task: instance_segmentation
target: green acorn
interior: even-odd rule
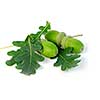
[[[84,47],[83,43],[81,41],[69,36],[68,37],[64,37],[61,43],[62,48],[64,49],[69,47],[73,47],[73,53],[81,53],[83,51]]]
[[[60,45],[62,39],[64,38],[65,34],[66,33],[55,31],[57,30],[52,30],[48,32],[47,33],[45,36],[46,39],[52,42],[58,44],[56,45]]]
[[[42,54],[47,57],[49,58],[54,57],[58,54],[58,50],[57,46],[53,43],[49,41],[45,40],[43,40],[41,41],[43,48],[41,54]]]

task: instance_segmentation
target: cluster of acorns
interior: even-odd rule
[[[45,38],[47,40],[41,40],[41,41],[43,48],[41,52],[41,54],[42,54],[47,57],[49,58],[54,57],[57,55],[59,50],[58,47],[64,49],[69,47],[73,48],[73,52],[71,53],[81,53],[83,51],[84,47],[83,43],[79,40],[74,38],[75,37],[69,36],[65,36],[67,35],[63,32],[59,32],[55,30],[51,30],[46,33]]]

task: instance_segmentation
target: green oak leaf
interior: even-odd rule
[[[42,28],[40,28],[41,26],[39,27],[40,31],[39,31],[35,34],[33,34],[33,33],[27,36],[25,40],[26,41],[16,41],[12,42],[13,45],[18,47],[20,48],[16,51],[13,50],[7,53],[9,56],[13,56],[12,57],[10,60],[6,61],[6,64],[9,66],[15,65],[16,63],[16,68],[21,70],[21,73],[28,75],[35,74],[36,72],[36,68],[37,70],[40,66],[41,65],[37,62],[41,61],[40,62],[44,60],[44,56],[43,58],[39,53],[39,51],[43,50],[42,49],[42,45],[40,40],[41,36],[42,35],[46,33],[51,27],[50,28],[50,23],[47,21],[45,26],[42,26]]]
[[[57,61],[54,63],[54,66],[58,67],[61,66],[61,70],[64,71],[72,68],[78,66],[78,62],[79,64],[80,60],[76,59],[80,57],[80,55],[78,54],[73,54],[72,52],[73,48],[67,48],[65,49],[60,49],[57,57]]]
[[[43,61],[44,59],[44,57],[43,57],[36,52],[34,51],[34,47],[32,43],[31,42],[30,36],[28,36],[26,41],[25,41],[23,46],[21,45],[20,44],[21,48],[16,51],[11,51],[7,53],[9,54],[7,55],[12,56],[11,60],[9,60],[5,63],[9,66],[13,66],[12,65],[16,64],[16,68],[21,70],[21,73],[28,75],[33,74],[37,73],[36,72],[36,68],[37,70],[40,66],[41,65],[37,62],[39,61]],[[15,44],[19,46],[19,44],[22,42],[16,41],[16,44],[14,41]]]

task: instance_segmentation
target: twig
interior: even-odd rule
[[[2,47],[0,49],[1,50],[13,47],[13,45],[8,46]]]

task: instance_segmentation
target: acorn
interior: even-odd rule
[[[49,41],[45,40],[41,40],[41,41],[43,48],[41,52],[41,54],[49,58],[54,57],[58,54],[58,50],[57,46],[53,43]]]
[[[55,30],[51,30],[47,32],[45,36],[45,40],[46,38],[47,40],[57,44],[57,45],[61,45],[60,44],[65,35],[65,33],[63,32],[59,32]]]
[[[61,42],[61,47],[64,49],[70,47],[74,48],[73,49],[73,53],[81,53],[82,52],[84,48],[84,44],[79,40],[69,36],[67,36],[63,38]]]

